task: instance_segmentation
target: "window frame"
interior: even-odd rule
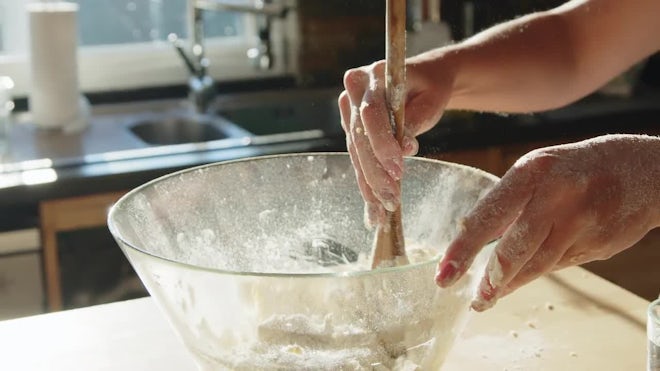
[[[171,44],[165,40],[155,42],[131,43],[113,45],[87,46],[78,48],[78,72],[80,88],[82,93],[126,90],[186,84],[189,74],[184,63]],[[216,37],[205,39],[205,52],[210,62],[209,73],[216,82],[257,79],[261,78],[294,75],[297,68],[297,62],[294,57],[297,47],[295,42],[297,22],[295,15],[290,14],[285,18],[272,23],[271,34],[272,51],[275,61],[273,68],[266,71],[256,69],[250,62],[247,56],[247,50],[258,44],[257,25],[257,16],[250,14],[243,14],[244,29],[241,36]],[[9,76],[14,80],[15,86],[12,94],[16,97],[29,96],[30,76],[29,52],[12,54],[0,54],[0,74]]]

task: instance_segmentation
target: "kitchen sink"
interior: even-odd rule
[[[142,141],[150,145],[168,145],[190,143],[205,142],[233,138],[251,136],[250,133],[219,117],[207,115],[193,115],[185,116],[163,115],[139,120],[128,125],[129,131]]]
[[[343,133],[340,122],[340,115],[337,104],[338,91],[333,90],[297,90],[293,91],[278,91],[256,94],[246,94],[243,98],[230,101],[219,102],[218,114],[248,131],[258,136],[314,130],[320,130],[326,135],[335,135]]]
[[[99,105],[93,107],[93,115],[88,128],[75,133],[35,131],[27,115],[11,132],[12,149],[6,160],[0,160],[0,170],[7,171],[48,167],[60,168],[91,164],[183,154],[312,140],[343,135],[336,103],[338,93],[337,89],[316,90],[292,89],[219,95],[210,114],[197,114],[191,111],[187,100],[165,100]]]

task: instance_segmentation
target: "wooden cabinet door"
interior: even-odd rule
[[[40,205],[40,219],[41,237],[43,249],[43,263],[45,276],[48,308],[52,310],[62,310],[61,286],[57,239],[57,232],[71,231],[79,229],[102,226],[106,224],[108,208],[127,192],[117,192],[43,201]]]

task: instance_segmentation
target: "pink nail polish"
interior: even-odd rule
[[[438,285],[445,288],[453,285],[458,278],[458,264],[454,261],[450,261],[443,263],[436,275],[435,280]]]

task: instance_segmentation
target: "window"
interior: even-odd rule
[[[188,73],[182,61],[167,40],[168,34],[174,32],[182,38],[187,37],[186,11],[188,0],[75,0],[78,4],[79,74],[82,91],[103,91],[185,83]],[[205,43],[207,54],[211,62],[210,73],[218,81],[255,78],[265,76],[281,75],[291,71],[291,67],[282,62],[290,59],[284,57],[284,30],[291,29],[292,17],[288,16],[284,21],[273,22],[271,33],[273,52],[277,62],[270,71],[260,71],[248,62],[246,51],[258,43],[258,16],[239,13],[204,11]],[[0,75],[9,75],[16,81],[16,95],[26,95],[29,90],[29,61],[27,53],[29,48],[28,19],[25,9],[28,0],[3,0],[0,4]],[[238,3],[246,3],[252,0],[232,0]]]

